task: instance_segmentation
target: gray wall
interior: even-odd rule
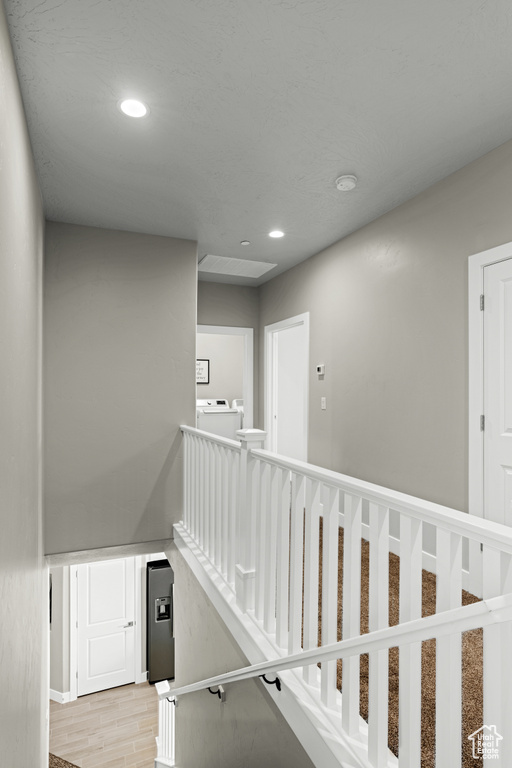
[[[258,288],[200,281],[198,283],[197,324],[230,326],[239,327],[253,327],[256,333],[258,328],[259,314],[259,293]]]
[[[47,762],[47,734],[45,725],[48,685],[47,652],[47,630],[48,582],[42,556],[42,519],[40,485],[40,357],[41,269],[44,222],[38,188],[3,8],[0,3],[0,90],[2,105],[0,112],[0,331],[1,364],[0,369],[0,584],[1,608],[0,653],[0,753],[2,762],[12,768],[41,767]]]
[[[469,255],[512,240],[512,142],[508,142],[395,210],[261,287],[260,371],[262,367],[264,325],[310,310],[310,462],[460,509],[467,509],[467,263]],[[324,381],[314,375],[314,365],[322,362],[326,364]],[[327,411],[320,410],[320,397],[327,397]]]
[[[173,523],[181,514],[181,442],[179,423],[193,423],[195,408],[196,244],[190,241],[54,223],[47,223],[44,280],[45,551],[55,553],[170,538]]]
[[[198,325],[208,325],[253,328],[254,332],[253,340],[254,348],[254,426],[259,428],[259,398],[258,394],[259,380],[258,370],[259,352],[259,288],[232,285],[202,281],[198,281],[197,321]],[[203,387],[198,387],[198,397],[203,397],[200,393]]]
[[[312,768],[312,763],[288,725],[266,692],[262,682],[249,680],[231,685],[226,689],[227,700],[223,705],[206,691],[181,697],[176,712],[176,765],[198,768],[224,768],[228,766],[240,766],[244,768],[259,768],[274,766],[281,768]],[[175,573],[176,687],[249,665],[248,660],[241,652],[228,630],[176,548],[166,553]]]

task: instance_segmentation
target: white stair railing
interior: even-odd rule
[[[168,681],[162,681],[155,684],[155,688],[159,697],[158,716],[157,756],[155,760],[155,768],[173,768],[175,765],[175,704],[172,699],[173,693]]]
[[[229,691],[224,690],[226,686],[248,679],[270,675],[279,675],[282,671],[339,660],[359,659],[362,654],[377,654],[396,646],[404,649],[430,639],[442,640],[478,628],[495,628],[512,621],[512,593],[407,622],[321,647],[289,655],[280,659],[263,662],[173,689],[166,682],[157,684],[159,703],[165,707],[162,712],[170,711],[174,714],[174,708],[180,697],[193,693],[221,687],[223,695],[218,698],[224,702],[229,701]],[[172,762],[161,764],[174,765],[174,717],[172,717],[172,728],[168,729],[165,743],[172,755]]]
[[[238,442],[186,427],[181,427],[184,437],[184,526],[225,579],[230,583],[234,583],[237,554],[234,544],[237,533],[240,486],[240,468],[241,446]]]
[[[276,675],[282,671],[333,660],[354,658],[368,653],[373,653],[399,646],[403,647],[428,640],[442,638],[480,628],[498,627],[503,623],[512,621],[512,593],[454,609],[369,633],[310,650],[288,655],[282,658],[256,664],[173,689],[157,690],[159,700],[177,700],[180,696],[257,677],[272,674]]]
[[[258,430],[240,431],[241,444],[182,426],[185,444],[185,506],[183,527],[235,595],[238,607],[251,616],[280,656],[316,653],[319,631],[322,646],[330,646],[337,641],[339,527],[343,527],[343,609],[342,642],[363,642],[360,630],[361,539],[369,539],[369,636],[388,630],[388,573],[390,551],[400,556],[399,625],[389,629],[399,647],[399,764],[408,768],[419,768],[421,753],[421,641],[400,642],[400,627],[420,619],[422,612],[422,566],[436,573],[436,615],[451,616],[460,608],[463,579],[487,600],[512,592],[512,532],[505,526],[314,466],[261,450],[264,434]],[[369,701],[368,728],[359,716],[359,655],[324,657],[320,674],[312,665],[304,665],[303,680],[318,691],[318,702],[331,709],[341,708],[342,732],[367,743],[369,764],[377,768],[388,765],[388,655],[384,648],[371,648],[369,660]],[[436,674],[436,768],[455,768],[461,764],[461,633],[451,632],[437,635]],[[512,721],[508,651],[511,646],[511,624],[504,621],[484,628],[484,657],[483,724],[494,725],[499,733],[507,732]],[[341,704],[337,687],[336,658],[344,658]],[[512,765],[511,745],[501,742],[502,765]],[[464,552],[470,550],[473,569],[469,574],[464,564]],[[319,520],[323,521],[321,551],[319,545]],[[322,566],[321,595],[318,591],[320,561]],[[318,600],[321,605],[321,627],[318,618]]]

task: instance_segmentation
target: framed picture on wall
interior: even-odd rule
[[[196,384],[210,384],[210,359],[196,359]]]

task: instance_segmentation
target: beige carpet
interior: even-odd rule
[[[462,736],[462,768],[473,768],[482,761],[473,759],[469,735],[483,725],[483,647],[482,630],[474,630],[463,634],[462,649],[462,705],[463,709]],[[435,768],[435,677],[435,658],[436,648],[435,639],[422,643],[422,757],[421,768]],[[392,648],[389,652],[389,727],[388,746],[398,756],[398,648]],[[389,560],[389,625],[398,625],[399,597],[399,557],[390,553]],[[369,543],[362,540],[361,609],[361,633],[368,633],[369,553]],[[436,576],[423,570],[422,601],[422,614],[426,616],[435,614],[436,592]],[[364,654],[361,658],[360,691],[360,715],[368,720],[368,656]],[[338,592],[338,639],[341,640],[342,596],[343,529],[340,529],[339,543]],[[462,590],[462,605],[479,601],[476,597]],[[339,689],[342,681],[341,660],[338,664],[337,683]],[[319,600],[319,620],[321,612],[321,604]]]
[[[77,768],[75,765],[70,763],[65,760],[50,753],[49,756],[49,768]]]

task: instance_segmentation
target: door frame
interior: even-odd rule
[[[69,621],[70,633],[69,656],[69,671],[70,689],[68,702],[78,699],[78,570],[78,565],[69,565]],[[136,623],[134,657],[134,682],[137,684],[147,681],[147,671],[143,670],[142,651],[145,632],[145,622],[143,618],[143,602],[141,573],[145,570],[146,562],[154,555],[144,556],[135,556],[134,581],[135,619]],[[106,559],[119,559],[110,557]]]
[[[305,388],[304,409],[306,456],[307,461],[309,434],[309,318],[309,311],[265,326],[264,351],[265,369],[265,376],[264,389],[265,393],[264,422],[264,428],[266,432],[265,444],[268,450],[272,450],[274,436],[272,415],[275,392],[274,350],[274,339],[276,333],[303,324],[307,339],[307,348],[304,363],[303,371]]]
[[[481,428],[481,417],[484,413],[484,314],[481,308],[481,298],[484,294],[484,268],[500,262],[512,259],[512,243],[507,243],[470,256],[468,260],[468,509],[469,513],[484,518],[484,433]],[[469,591],[478,596],[482,596],[482,558],[480,548],[477,542],[469,542]]]
[[[483,465],[484,453],[483,433],[480,426],[480,418],[484,413],[484,389],[483,385],[484,367],[483,355],[484,351],[483,339],[484,315],[480,308],[480,298],[484,292],[484,268],[493,264],[512,259],[512,243],[507,243],[470,256],[468,262],[468,369],[469,373],[468,388],[469,407],[468,422],[469,458],[468,505],[469,513],[483,517],[484,505]]]
[[[252,428],[254,421],[254,334],[253,328],[245,327],[225,326],[203,325],[197,325],[195,333],[244,336],[243,390],[244,408],[244,428]]]

